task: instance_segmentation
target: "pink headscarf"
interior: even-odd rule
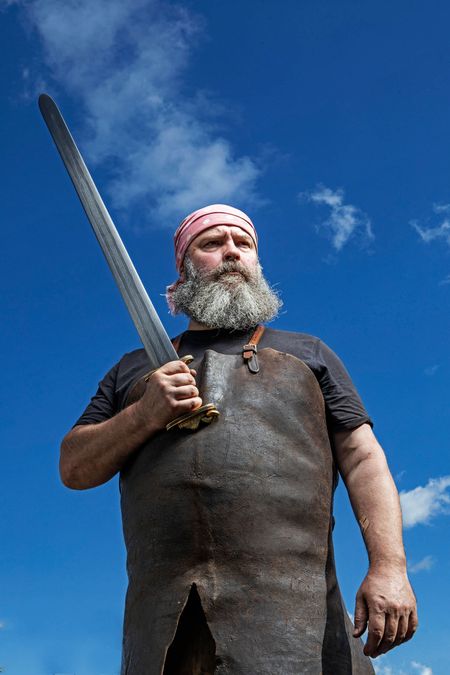
[[[174,238],[176,262],[177,271],[181,273],[184,256],[191,242],[202,232],[212,227],[219,225],[231,225],[239,227],[247,233],[253,240],[257,249],[257,236],[255,228],[250,218],[243,212],[233,207],[222,204],[213,204],[195,211],[187,216],[181,223],[175,233]]]

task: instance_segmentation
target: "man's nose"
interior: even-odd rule
[[[225,261],[236,260],[240,260],[240,251],[233,241],[228,241],[225,245],[223,253],[223,260]]]

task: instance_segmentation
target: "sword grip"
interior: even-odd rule
[[[197,430],[201,424],[209,424],[219,416],[219,412],[213,403],[202,405],[202,406],[193,411],[177,417],[166,425],[166,430],[169,431],[174,428],[185,429],[193,431]],[[187,355],[179,359],[188,365],[195,359],[192,355]],[[144,382],[147,382],[151,376],[157,369],[153,369],[146,374],[144,378]]]
[[[180,429],[187,429],[193,431],[198,429],[201,424],[210,424],[213,420],[217,418],[220,414],[215,405],[210,403],[203,405],[199,408],[176,418],[166,425],[166,430],[169,431],[176,427]],[[179,359],[188,365],[195,359],[192,355],[187,355]]]

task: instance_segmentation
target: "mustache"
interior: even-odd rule
[[[245,281],[250,281],[253,276],[250,270],[238,261],[227,261],[222,263],[217,267],[206,275],[206,278],[210,279],[214,281],[218,281],[221,276],[231,273],[239,273],[243,277]]]

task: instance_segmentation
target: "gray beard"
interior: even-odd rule
[[[204,272],[200,269],[196,269],[187,255],[184,261],[185,280],[177,285],[170,294],[170,298],[174,314],[184,313],[192,319],[209,328],[236,330],[243,330],[271,320],[277,316],[283,303],[276,292],[272,290],[264,277],[259,262],[255,269],[249,269],[237,261],[224,262],[211,272]],[[240,272],[232,276],[231,272]]]

